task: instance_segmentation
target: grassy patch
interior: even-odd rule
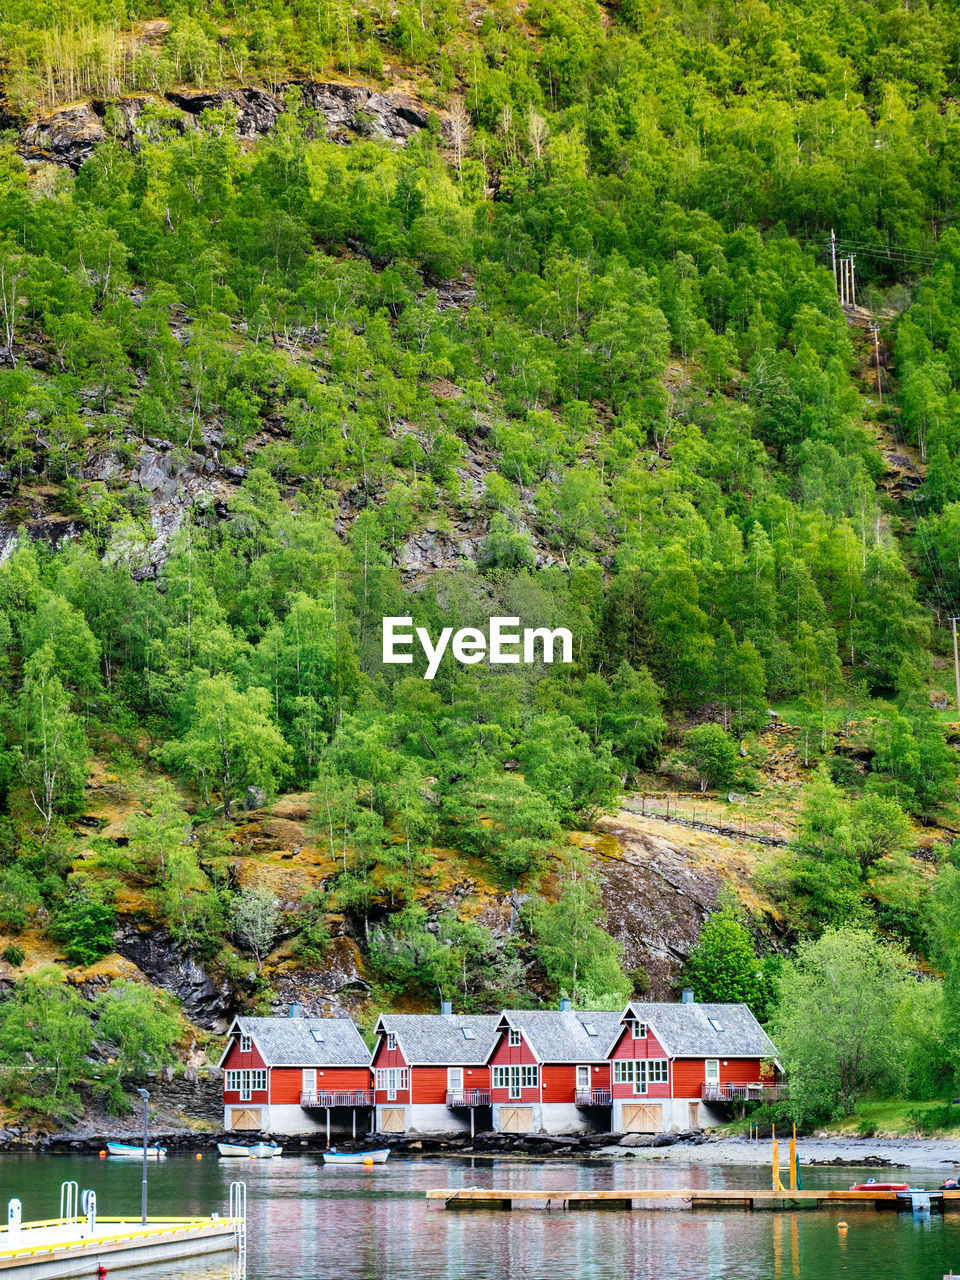
[[[825,1126],[829,1134],[864,1136],[960,1136],[960,1105],[951,1106],[941,1101],[926,1102],[902,1099],[864,1102],[853,1115]],[[952,1116],[952,1120],[941,1127],[929,1127],[920,1118],[929,1113],[931,1122],[940,1121]],[[944,1111],[946,1105],[950,1110]]]

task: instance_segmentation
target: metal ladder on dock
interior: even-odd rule
[[[241,1274],[245,1273],[247,1244],[246,1229],[246,1210],[247,1192],[246,1183],[242,1181],[234,1181],[229,1184],[229,1204],[228,1215],[234,1224],[235,1240],[235,1247]]]
[[[78,1219],[79,1199],[79,1192],[78,1183],[74,1180],[61,1182],[60,1193],[60,1211],[59,1215],[61,1224],[73,1223]]]

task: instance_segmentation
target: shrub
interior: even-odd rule
[[[23,963],[25,956],[25,952],[23,948],[16,944],[9,944],[4,949],[2,953],[3,958],[6,962],[15,967],[19,967]]]

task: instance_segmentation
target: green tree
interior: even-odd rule
[[[681,758],[698,773],[700,791],[704,792],[710,787],[721,788],[730,784],[736,777],[739,766],[739,758],[736,743],[719,725],[703,724],[689,729],[684,736]]]
[[[684,979],[693,989],[698,1000],[710,1003],[747,1003],[759,1021],[765,1021],[772,994],[772,980],[769,968],[758,957],[749,932],[732,907],[725,906],[705,921],[698,939],[685,964]]]
[[[86,741],[81,721],[70,709],[69,700],[55,671],[53,649],[45,643],[26,662],[22,692],[12,712],[17,741],[11,752],[14,767],[28,789],[33,804],[42,817],[44,838],[48,837],[55,814],[74,805],[80,796],[85,775]]]
[[[900,949],[860,927],[829,929],[818,940],[801,943],[794,958],[783,963],[778,983],[779,1000],[770,1030],[790,1079],[790,1105],[799,1123],[849,1115],[866,1096],[888,1096],[904,1087],[905,1061],[897,1013],[909,981],[907,960]]]
[[[11,996],[0,1003],[0,1063],[19,1070],[30,1059],[35,1067],[26,1084],[29,1099],[41,1108],[61,1117],[74,1114],[80,1106],[74,1090],[86,1071],[86,1057],[92,1045],[93,1030],[84,1002],[78,992],[66,983],[63,973],[53,968],[45,968],[16,982]]]
[[[618,993],[623,1001],[630,997],[629,982],[621,965],[619,944],[605,931],[606,915],[602,902],[600,884],[585,855],[573,852],[564,859],[557,881],[557,897],[553,903],[539,897],[526,911],[535,940],[536,953],[555,989],[566,993],[579,1003],[586,1003],[591,996],[603,996]]]
[[[115,921],[115,908],[75,887],[70,893],[51,921],[50,932],[55,939],[63,944],[66,957],[71,964],[90,965],[113,949],[113,932]]]
[[[107,1075],[108,1096],[116,1109],[123,1107],[122,1082],[131,1077],[142,1077],[148,1070],[155,1070],[175,1061],[174,1045],[181,1032],[181,1021],[172,999],[165,993],[142,983],[116,982],[94,1002],[97,1039],[115,1048],[115,1061]]]
[[[208,799],[212,782],[217,786],[223,801],[225,816],[230,817],[232,803],[250,786],[261,787],[270,795],[287,770],[293,753],[272,718],[270,696],[266,689],[254,687],[241,692],[227,675],[200,679],[195,692],[187,729],[180,740],[167,743],[157,751],[158,758],[197,780]]]

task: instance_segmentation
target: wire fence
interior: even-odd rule
[[[755,830],[747,826],[746,814],[742,814],[737,822],[725,821],[711,812],[702,800],[698,812],[696,800],[691,797],[641,795],[623,806],[625,810],[642,816],[726,837],[745,840],[773,847],[785,847],[789,843],[786,838]]]

